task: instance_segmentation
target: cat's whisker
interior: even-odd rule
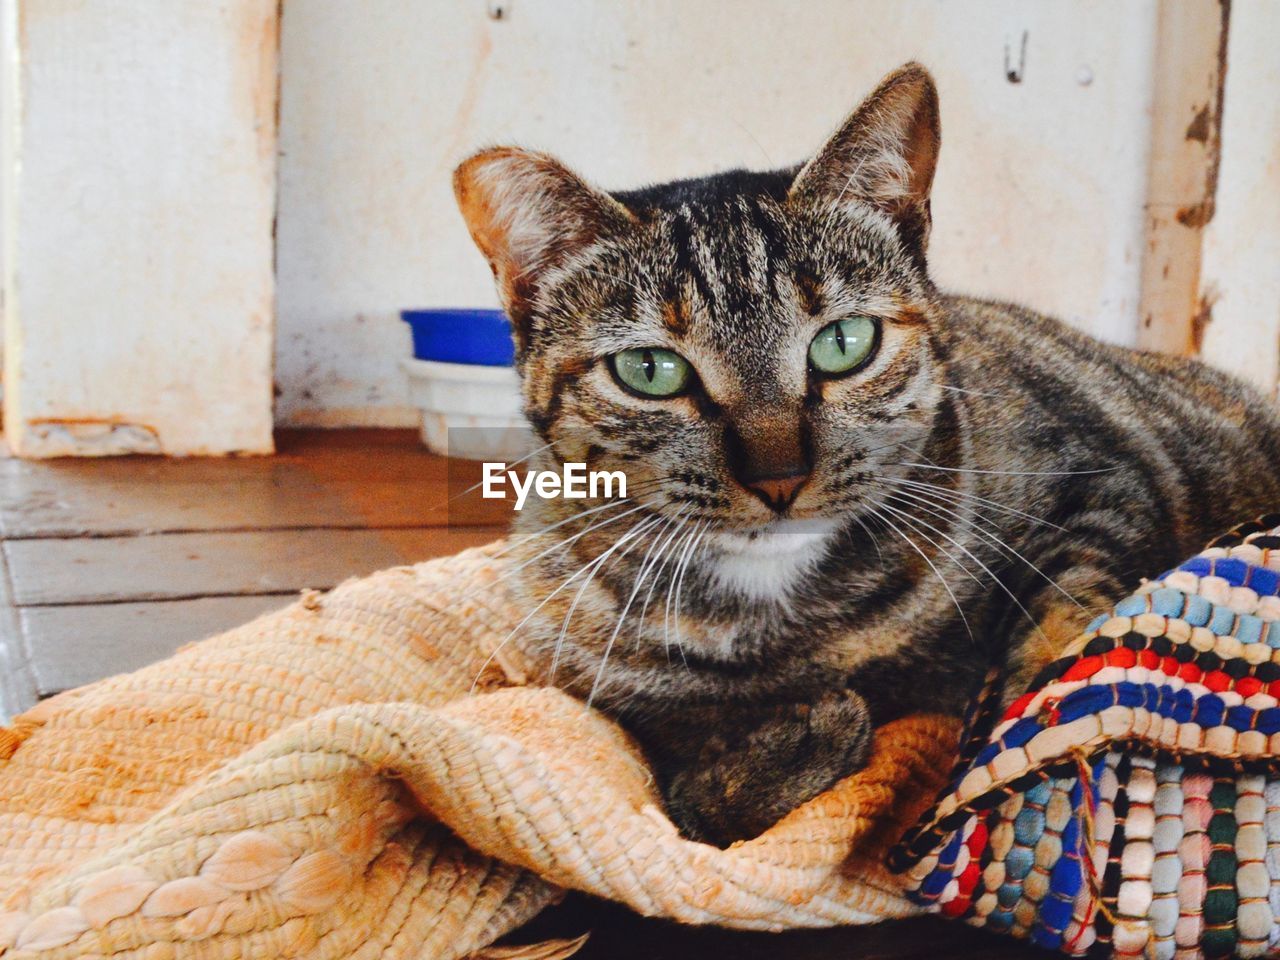
[[[667,548],[684,525],[684,516],[689,510],[687,504],[672,515],[654,537],[654,541],[636,578],[636,590],[640,589],[648,577],[656,571],[660,572],[659,564],[665,565],[663,558]],[[634,649],[638,650],[643,637],[643,631],[649,600],[652,596],[657,580],[655,575],[641,609],[635,632],[635,645]]]
[[[951,518],[958,522],[963,523],[980,533],[992,531],[997,535],[1004,532],[996,520],[981,511],[981,505],[963,500],[948,498],[938,491],[923,491],[913,487],[904,487],[894,483],[890,480],[884,480],[883,485],[889,487],[894,496],[907,497],[920,503],[947,508]]]
[[[851,517],[868,536],[871,540],[877,554],[882,572],[885,570],[885,559],[877,538],[861,517],[855,514]]]
[[[881,475],[878,479],[896,484],[937,493],[950,498],[959,498],[981,504],[995,510],[1063,532],[1068,532],[1065,528],[1051,521],[1012,507],[995,500],[977,495],[967,491],[955,490],[925,481],[910,478]]]
[[[585,563],[575,572],[549,593],[531,610],[525,615],[494,649],[484,661],[471,687],[472,694],[484,672],[507,643],[518,634],[521,629],[549,602],[597,562],[599,558],[593,558]]]
[[[923,463],[904,462],[882,465],[885,466],[898,466],[955,473],[1006,476],[1016,476],[1057,477],[1091,475],[1114,472],[1120,469],[1118,465],[1080,470],[1046,471],[1013,471],[942,466]]]
[[[672,532],[668,535],[655,562],[656,570],[642,606],[637,628],[636,639],[637,650],[643,637],[643,628],[647,615],[647,611],[655,590],[672,558],[668,552],[671,546],[682,533],[687,525],[691,522],[691,518],[683,517]],[[656,566],[660,559],[662,565]]]
[[[681,596],[684,579],[693,560],[697,556],[697,548],[711,526],[710,521],[701,521],[701,529],[696,532],[691,541],[689,548],[689,557],[679,571],[676,582],[674,603],[676,628],[676,646],[687,666],[687,660],[684,655],[680,623]]]
[[[472,685],[471,690],[473,694],[484,672],[503,648],[544,606],[591,566],[594,560],[586,563],[539,602],[529,613],[525,615],[494,649],[482,664]],[[489,583],[479,590],[467,593],[460,599],[464,601],[490,589],[493,583]],[[518,571],[520,567],[509,571],[493,582],[501,582]],[[605,526],[622,517],[620,516],[599,524],[595,528]],[[539,559],[540,555],[520,566],[524,566]],[[593,528],[588,528],[584,534]]]
[[[668,581],[663,623],[664,645],[668,660],[670,660],[670,627],[672,607],[672,595],[694,536],[699,532],[699,525],[696,521],[694,525],[682,538],[678,557],[672,574]],[[683,660],[683,649],[679,648]]]
[[[973,583],[986,590],[987,584],[964,563],[961,557],[944,546],[927,533],[922,521],[907,512],[899,510],[897,514],[905,522],[910,524],[911,528],[944,556]],[[891,493],[879,502],[879,506],[885,509],[891,509],[888,500],[892,498]]]
[[[658,544],[661,532],[658,537],[654,538],[641,562],[641,566],[629,595],[618,617],[613,631],[605,646],[596,675],[586,699],[587,707],[591,706],[598,688],[604,677],[611,651],[621,631],[629,611],[641,588],[646,568]],[[668,518],[664,531],[674,518]]]
[[[494,558],[501,557],[536,538],[582,518],[627,503],[634,502],[635,496],[629,495],[613,499],[603,504],[576,512],[569,516],[549,525],[509,538],[507,544],[494,553]],[[674,476],[652,478],[632,485],[630,492],[651,492],[651,489],[664,482],[674,479]],[[650,500],[645,502],[644,506],[654,506],[660,504],[659,500]],[[591,531],[584,529],[583,534]],[[546,554],[540,554],[535,560]],[[522,569],[523,564],[515,569]]]
[[[1044,572],[1034,563],[998,536],[969,521],[958,513],[923,497],[904,491],[889,495],[895,499],[909,497],[930,511],[933,515],[945,520],[944,514],[968,525],[971,529],[991,542],[998,548],[1009,553],[1044,580],[1074,605],[1083,611],[1085,607],[1054,579]]]
[[[875,506],[870,506],[870,510],[873,515],[877,516],[886,527],[898,536],[923,559],[933,572],[951,599],[972,643],[976,646],[977,642],[959,600],[945,577],[929,557],[913,540],[888,518],[881,514]],[[937,543],[929,540],[936,549],[941,550]],[[969,573],[963,565],[957,564],[959,568]]]
[[[557,550],[568,546],[588,533],[602,529],[652,504],[644,503],[622,514],[592,524],[582,531],[559,541],[532,558],[504,571],[502,575],[474,590],[463,595],[460,600],[467,600],[490,590],[495,583],[501,583],[516,575],[524,568]],[[525,624],[532,614],[517,625],[517,630]],[[534,613],[551,597],[549,596],[535,608]]]
[[[507,544],[494,553],[494,557],[502,557],[517,547],[522,546],[537,537],[555,530],[567,524],[610,508],[633,502],[633,498],[628,497],[611,501],[607,503],[581,511],[577,511],[570,516],[554,523],[509,539]],[[626,515],[622,513],[619,518]]]
[[[647,518],[617,541],[603,554],[588,561],[540,601],[495,648],[483,664],[473,684],[473,689],[495,656],[546,604],[585,573],[590,573],[588,583],[601,566],[624,542],[660,523],[663,517]],[[660,505],[660,501],[655,499],[641,502],[616,515],[592,522],[582,530],[563,538],[529,558],[505,570],[495,582],[502,582],[518,574],[524,569],[558,550],[568,548],[588,534],[601,530],[644,509]],[[624,497],[580,511],[549,525],[522,535],[495,552],[495,557],[500,557],[540,536],[544,535],[564,526],[610,509],[633,503],[634,497]],[[654,487],[674,477],[664,476],[643,481],[632,488]],[[492,582],[459,598],[465,600],[492,588]],[[562,626],[562,633],[556,644],[556,660],[559,655],[567,623]],[[557,663],[553,660],[552,673],[553,677]],[[580,593],[575,598],[574,607],[580,597]]]
[[[676,478],[670,476],[647,479],[628,484],[628,494],[630,495],[636,492],[651,492],[659,488],[661,484],[668,483]]]
[[[909,440],[898,440],[884,443],[874,447],[870,447],[864,450],[857,450],[858,457],[865,458],[873,454],[896,447],[903,446],[912,441]]]
[[[567,638],[573,615],[584,593],[608,557],[629,541],[633,541],[645,529],[643,524],[628,533],[601,555],[594,558],[582,566],[569,580],[573,580],[585,573],[587,577],[580,586],[561,625],[560,630],[553,645],[553,651],[548,681],[554,683],[554,677],[558,671],[564,644]],[[630,552],[631,546],[627,546],[623,553]],[[567,580],[556,592],[569,584]]]
[[[549,676],[549,682],[553,682],[558,666],[564,642],[566,640],[573,616],[583,596],[603,564],[621,548],[628,543],[634,544],[639,536],[659,522],[659,518],[646,518],[622,536],[600,556],[590,564],[590,572],[579,588],[562,622],[560,631],[555,642]],[[627,547],[622,556],[630,551],[631,547]]]
[[[686,531],[682,525],[680,537],[670,558],[675,561],[671,573],[666,579],[666,600],[664,605],[663,622],[663,650],[669,664],[671,662],[670,653],[670,612],[671,592],[675,577],[679,569],[679,564],[682,549],[686,546],[697,526]]]
[[[1047,641],[1039,623],[1008,586],[978,557],[970,550],[961,543],[928,522],[915,517],[916,522],[947,540],[972,560],[987,573],[1026,617],[1038,634]],[[882,501],[881,506],[899,516],[910,517],[911,515],[900,509],[893,507]]]
[[[876,453],[904,445],[910,442],[909,440],[898,440],[863,449],[856,450],[856,455],[850,455],[845,462],[838,464],[836,474],[827,479],[825,486],[828,491],[834,493],[839,492],[836,484],[849,479],[848,475],[843,470],[852,467],[855,460],[861,460],[864,468],[883,465],[867,463],[865,459]],[[855,443],[851,439],[850,444]]]
[[[1006,518],[999,515],[992,516],[985,512],[991,509],[980,503],[948,495],[940,490],[930,490],[898,483],[888,478],[882,478],[874,482],[899,493],[908,493],[934,499],[930,501],[947,505],[963,512],[965,518],[984,525],[983,530],[988,528],[1002,534],[1004,530],[999,521]]]
[[[619,514],[600,520],[594,521],[581,531],[560,539],[534,556],[506,570],[495,582],[501,582],[518,573],[529,565],[538,561],[557,550],[570,546],[588,534],[604,528],[653,505],[657,501],[645,501]],[[582,514],[576,514],[568,520],[578,520]],[[486,584],[481,590],[488,589],[492,584]],[[621,503],[629,501],[618,501]]]
[[[439,505],[435,509],[447,508],[451,504],[484,486],[485,480],[472,485],[446,501],[444,505]],[[554,442],[548,442],[520,458],[504,465],[509,469],[519,465],[523,463],[552,446]]]
[[[907,498],[924,507],[933,515],[944,521],[950,519],[963,524],[1003,552],[1015,558],[1051,586],[1070,602],[1082,610],[1084,606],[1068,591],[1020,552],[1005,541],[1001,536],[1004,532],[996,522],[982,514],[975,505],[951,498],[955,491],[926,484],[916,486],[925,488],[924,492],[900,489],[892,496],[896,498]],[[950,508],[945,504],[970,510],[970,515],[964,515]],[[1047,525],[1066,533],[1065,528],[1043,521]],[[885,478],[892,482],[894,478]]]
[[[938,384],[943,389],[962,394],[991,398],[999,398],[1006,395],[1000,393],[975,390],[970,388],[965,388],[949,384]]]
[[[661,555],[659,548],[663,538],[672,527],[678,524],[680,516],[687,510],[683,507],[673,515],[665,518],[654,534],[652,542],[650,546],[642,560],[634,581],[634,588],[638,590],[646,577]]]
[[[884,518],[878,515],[868,515],[867,519],[876,522],[883,532],[887,532],[885,528],[885,523]],[[884,568],[882,564],[882,571]]]
[[[880,505],[911,525],[914,530],[935,545],[941,551],[978,586],[987,589],[987,583],[965,565],[960,558],[932,539],[926,531],[930,531],[943,537],[958,548],[965,556],[977,563],[993,582],[1008,592],[997,574],[979,560],[974,554],[938,528],[914,515],[909,511],[893,507],[888,501],[894,497],[888,494]]]

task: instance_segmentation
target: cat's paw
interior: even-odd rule
[[[670,815],[687,836],[721,845],[758,835],[791,811],[864,765],[870,749],[871,721],[863,699],[850,690],[832,692],[813,704],[784,704],[745,720],[731,720],[708,737],[693,762],[674,773],[665,790]]]

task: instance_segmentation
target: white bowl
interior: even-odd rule
[[[401,361],[408,375],[411,400],[422,412],[420,432],[423,442],[432,452],[462,459],[511,462],[525,455],[531,448],[530,428],[521,411],[522,402],[517,374],[513,368],[428,361],[409,358]]]

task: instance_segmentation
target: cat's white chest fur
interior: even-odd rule
[[[754,600],[786,603],[794,587],[822,557],[837,526],[834,520],[780,520],[751,535],[725,531],[714,536],[709,565],[716,586]]]

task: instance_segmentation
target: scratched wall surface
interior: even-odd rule
[[[1010,0],[950,5],[923,0],[808,0],[660,0],[644,4],[600,4],[585,0],[504,0],[505,18],[491,20],[482,1],[366,0],[358,6],[294,0],[284,5],[278,243],[277,416],[287,424],[411,423],[399,358],[409,353],[409,338],[395,314],[400,307],[494,303],[490,278],[455,212],[448,179],[454,164],[479,145],[510,141],[552,150],[603,186],[619,187],[739,165],[764,168],[805,158],[883,74],[910,57],[924,61],[937,75],[943,103],[943,149],[934,202],[933,264],[944,286],[1023,302],[1119,343],[1136,341],[1158,8],[1155,0],[1028,4]]]
[[[24,456],[150,452],[181,454],[270,451],[271,447],[271,389],[278,0],[223,0],[217,4],[140,0],[119,4],[73,0],[6,0],[5,103],[6,321],[5,427],[9,443]]]
[[[1276,53],[1280,40],[1280,3],[1247,0],[1234,4],[1228,46],[1222,133],[1223,152],[1218,176],[1213,216],[1206,229],[1200,290],[1199,335],[1202,355],[1207,361],[1245,377],[1264,389],[1274,393],[1280,371],[1280,60]]]

